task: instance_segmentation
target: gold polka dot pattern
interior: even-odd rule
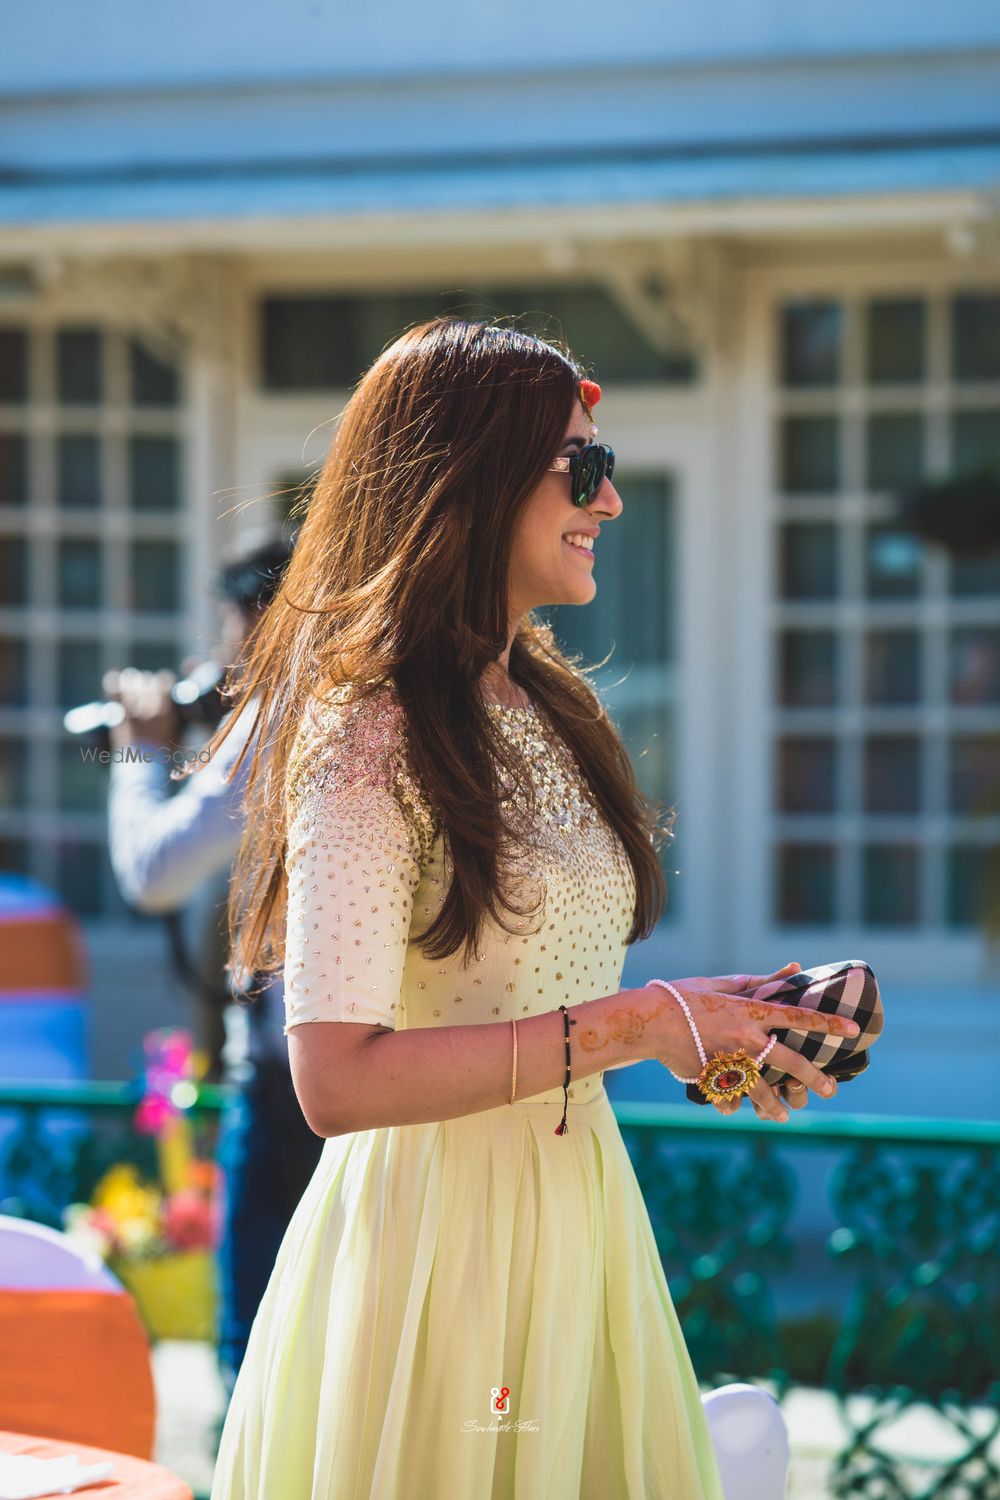
[[[438,913],[451,876],[442,837],[406,759],[403,712],[387,687],[355,705],[325,703],[305,716],[288,765],[288,911],[285,960],[286,1031],[306,1020],[353,1020],[395,1028],[488,1023],[539,1014],[618,991],[636,896],[632,872],[618,839],[604,821],[568,748],[537,708],[492,707],[490,711],[522,756],[535,790],[535,817],[529,824],[524,789],[502,784],[503,805],[514,835],[503,847],[503,889],[526,913],[506,917],[507,928],[488,921],[474,959],[465,967],[460,952],[443,960],[426,958],[416,941]],[[601,1073],[570,1083],[570,1102],[582,1102],[604,1089]],[[562,1086],[531,1097],[562,1104]]]

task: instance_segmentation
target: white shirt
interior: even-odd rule
[[[143,912],[165,913],[185,906],[201,882],[233,862],[242,837],[245,817],[244,802],[251,752],[229,781],[228,776],[250,734],[259,704],[253,698],[210,762],[183,780],[171,796],[170,761],[159,747],[145,740],[127,748],[112,762],[108,798],[109,857],[120,891],[128,902]],[[280,974],[265,994],[251,1004],[259,1024],[250,1027],[247,1004],[228,1006],[225,1016],[227,1040],[224,1056],[228,1069],[259,1049],[287,1059],[287,1042],[283,1033],[283,988]]]

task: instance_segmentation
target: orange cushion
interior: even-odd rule
[[[3,923],[4,969],[0,984],[0,993],[13,994],[35,990],[79,990],[88,984],[88,964],[80,932],[68,918],[57,915],[34,919],[13,919]]]
[[[156,1407],[148,1338],[128,1294],[90,1290],[0,1289],[0,1428],[69,1441],[79,1441],[148,1459],[153,1451]]]

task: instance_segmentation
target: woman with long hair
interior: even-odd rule
[[[511,327],[440,318],[406,332],[373,363],[344,411],[279,592],[249,645],[240,692],[261,699],[247,820],[231,895],[232,965],[243,973],[283,968],[290,1065],[304,1116],[325,1145],[285,1236],[253,1329],[222,1434],[211,1500],[723,1500],[704,1411],[637,1180],[602,1082],[603,1070],[654,1057],[682,1076],[699,1070],[696,1029],[704,1048],[761,1053],[783,1012],[743,993],[774,976],[730,976],[621,990],[625,948],[652,930],[666,897],[655,845],[669,829],[639,791],[625,749],[583,670],[565,658],[535,608],[591,601],[600,529],[621,514],[610,450],[593,442],[592,408],[600,393],[569,354]],[[827,1092],[816,1068],[770,1038],[774,1061],[808,1087]],[[761,1114],[787,1119],[783,1099],[760,1080],[751,1094]],[[850,1022],[815,1014],[815,1030],[850,1034]]]

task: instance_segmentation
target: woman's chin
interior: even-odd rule
[[[584,605],[592,601],[596,593],[596,583],[592,576],[574,583],[568,592],[569,596],[564,602],[577,605]]]
[[[592,601],[597,591],[596,582],[591,578],[564,582],[559,586],[545,591],[544,597],[536,598],[536,602],[528,606],[529,609],[549,608],[567,605],[586,605]]]

